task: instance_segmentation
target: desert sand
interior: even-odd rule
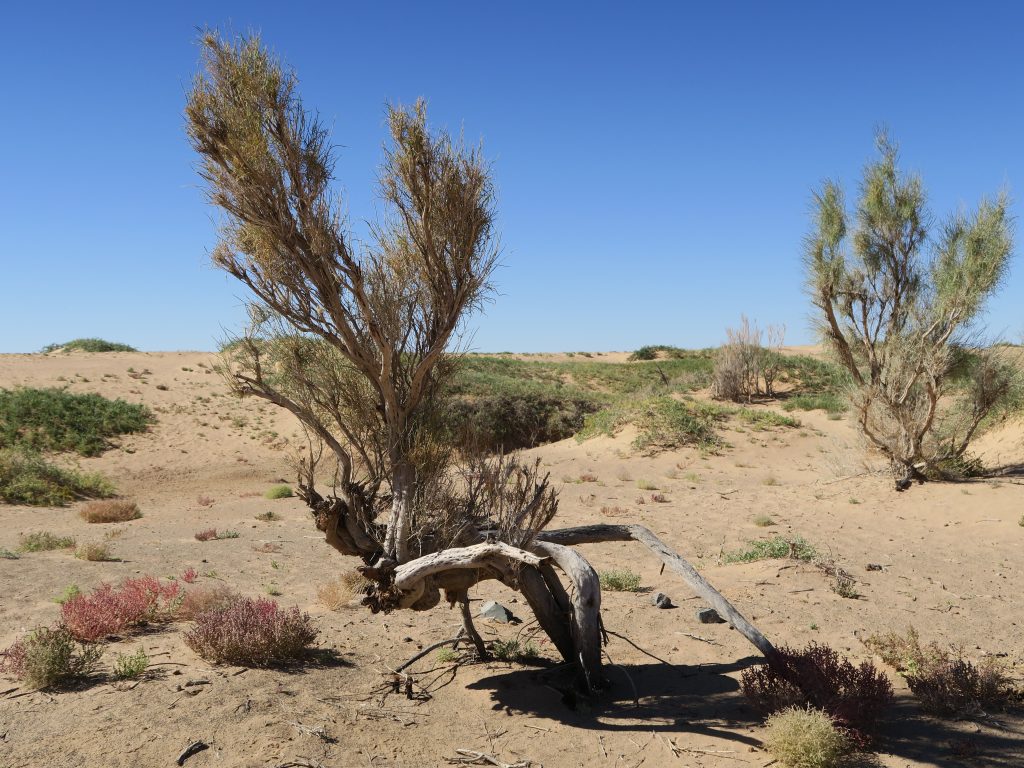
[[[297,605],[317,618],[321,648],[336,650],[335,658],[294,671],[216,667],[197,657],[180,639],[183,623],[154,627],[111,644],[102,663],[107,670],[116,655],[143,647],[154,663],[150,675],[136,684],[100,680],[63,692],[31,692],[5,680],[0,706],[0,767],[169,766],[190,741],[201,739],[211,747],[187,759],[188,768],[257,766],[398,767],[441,766],[461,748],[548,767],[767,766],[772,758],[759,748],[761,718],[745,701],[738,684],[741,670],[758,660],[753,648],[726,624],[700,625],[693,614],[702,604],[638,544],[611,544],[587,548],[595,568],[633,568],[647,588],[669,594],[678,608],[658,611],[649,592],[604,594],[612,689],[600,708],[571,711],[536,667],[496,662],[450,667],[430,654],[412,669],[428,700],[379,693],[389,671],[427,645],[455,634],[460,617],[443,605],[428,612],[375,615],[355,606],[332,612],[319,603],[316,589],[352,563],[324,544],[301,500],[262,498],[272,483],[293,480],[288,454],[299,433],[292,416],[263,403],[229,396],[207,352],[0,355],[0,386],[61,386],[147,404],[159,419],[148,433],[127,436],[101,457],[80,460],[82,469],[101,471],[141,507],[144,517],[121,525],[89,525],[78,517],[78,505],[51,509],[0,505],[0,547],[16,548],[21,534],[45,529],[89,543],[108,536],[118,562],[85,562],[59,550],[0,561],[0,647],[29,629],[57,621],[55,598],[72,582],[83,589],[135,575],[177,576],[194,567],[201,583],[221,582],[255,597],[274,587],[283,606]],[[1017,474],[959,484],[927,484],[896,495],[887,477],[872,470],[851,424],[818,411],[798,414],[802,428],[756,431],[734,424],[723,434],[730,445],[717,456],[686,449],[646,457],[632,451],[630,433],[578,443],[574,439],[534,449],[561,488],[560,525],[594,523],[613,516],[646,524],[691,562],[776,644],[827,643],[853,660],[873,658],[861,640],[873,633],[916,626],[924,639],[963,646],[969,659],[998,653],[1018,684],[1024,674],[1024,526],[1024,478]],[[878,748],[882,766],[1024,766],[1024,718],[1014,711],[958,723],[923,716],[900,677],[888,668],[897,696]],[[860,599],[845,599],[830,591],[827,577],[811,565],[783,560],[724,565],[719,556],[751,540],[777,534],[803,537],[855,576]],[[979,445],[988,461],[1010,467],[1024,465],[1024,426],[1009,421],[986,435]],[[474,602],[496,598],[524,620],[519,626],[479,623],[486,637],[512,638],[529,631],[530,611],[515,595],[491,581],[473,592]],[[199,543],[192,534],[209,526],[239,531],[236,539]],[[668,501],[655,504],[639,482],[655,485]],[[759,529],[752,519],[768,514],[778,525]],[[270,509],[282,517],[273,523],[254,519]],[[279,552],[256,552],[267,541],[280,545]],[[625,354],[606,354],[594,359],[618,362]],[[541,642],[541,655],[554,660],[555,652]]]

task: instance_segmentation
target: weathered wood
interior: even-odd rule
[[[551,576],[557,584],[562,595],[566,594],[552,569],[545,563],[540,569],[524,568],[520,570],[518,583],[519,589],[527,601],[540,626],[555,646],[564,660],[570,663],[578,664],[575,645],[570,627],[572,609],[567,598],[563,605],[554,593],[547,578],[541,572],[546,568],[551,571]]]
[[[426,555],[400,565],[394,570],[394,585],[403,592],[413,590],[419,582],[431,575],[445,571],[481,567],[491,560],[504,559],[512,560],[536,567],[542,562],[543,558],[526,551],[501,542],[486,542],[470,546],[444,550]]]
[[[477,658],[482,661],[489,659],[489,654],[482,638],[476,629],[472,619],[468,595],[465,591],[458,596],[458,598],[464,633],[470,638],[474,645],[477,653]]]
[[[579,663],[586,679],[588,689],[600,688],[603,683],[601,672],[601,647],[600,624],[601,588],[597,573],[586,559],[573,549],[554,542],[535,540],[530,547],[549,558],[569,579],[575,588],[572,597],[572,620],[571,624],[576,656],[573,660]]]
[[[685,581],[698,595],[704,599],[729,623],[755,646],[773,666],[784,667],[783,660],[774,645],[685,560],[647,528],[639,525],[602,524],[539,532],[536,544],[549,543],[567,546],[614,541],[635,541],[644,545],[660,557],[665,564]]]

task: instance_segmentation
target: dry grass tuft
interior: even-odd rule
[[[185,593],[183,598],[176,607],[175,618],[182,620],[193,620],[200,615],[215,610],[222,609],[238,598],[237,594],[226,585],[222,584],[215,584],[211,585],[204,585],[189,589]]]
[[[342,572],[333,580],[321,586],[318,590],[318,597],[321,603],[330,610],[335,611],[342,609],[358,595],[365,594],[365,589],[370,583],[358,571],[348,570]]]
[[[839,765],[850,748],[848,739],[827,714],[821,710],[792,707],[769,717],[766,723],[765,746],[774,758],[786,768],[833,768]]]
[[[108,544],[97,542],[91,542],[80,545],[75,552],[75,556],[77,559],[95,562],[107,562],[114,561],[115,559]]]
[[[111,500],[98,500],[87,503],[79,512],[81,518],[90,523],[101,523],[124,522],[140,518],[142,515],[137,504],[133,501],[122,499],[113,499]]]

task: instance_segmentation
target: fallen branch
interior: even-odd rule
[[[430,645],[396,668],[394,672],[399,673],[433,651],[448,645],[457,644],[459,640],[463,637],[464,630],[460,629],[458,633],[452,638],[440,641]]]
[[[200,752],[209,748],[209,745],[202,741],[196,741],[190,743],[179,755],[176,760],[178,766],[183,766],[186,760],[190,757]]]
[[[464,749],[456,749],[457,756],[444,758],[449,764],[474,765],[491,765],[497,768],[529,768],[533,765],[532,761],[527,760],[514,763],[504,763],[492,755],[485,753]]]

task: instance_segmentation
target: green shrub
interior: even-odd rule
[[[609,591],[630,592],[636,592],[640,587],[641,579],[639,575],[627,569],[613,570],[603,571],[599,573],[599,579],[601,588]]]
[[[811,708],[792,707],[769,717],[765,725],[766,730],[765,745],[770,754],[786,768],[836,768],[850,748],[848,740],[825,712]]]
[[[783,408],[788,411],[797,410],[824,410],[831,414],[840,414],[846,411],[849,405],[837,393],[826,392],[824,393],[805,393],[792,396],[783,403]]]
[[[100,454],[110,446],[109,439],[117,435],[144,431],[153,420],[151,412],[143,405],[129,403],[119,399],[113,401],[94,393],[74,394],[58,388],[34,389],[30,387],[11,390],[0,389],[0,448],[20,446],[34,450],[57,451],[72,451],[84,456],[94,456]]]
[[[507,640],[508,641],[497,640],[493,642],[491,650],[495,659],[508,662],[520,662],[525,660],[534,659],[539,656],[539,650],[531,643],[521,644],[517,639]]]
[[[770,539],[759,540],[751,542],[747,548],[724,554],[723,563],[747,563],[765,559],[775,559],[790,558],[810,562],[818,556],[816,550],[800,536],[790,539],[781,536],[777,536]]]
[[[70,584],[64,589],[62,593],[53,599],[53,602],[62,605],[65,603],[81,594],[80,588],[75,584]]]
[[[4,651],[0,660],[0,670],[24,682],[31,687],[40,689],[57,686],[88,675],[93,671],[102,653],[102,649],[96,645],[78,643],[66,628],[38,628]]]
[[[745,422],[752,425],[756,429],[763,429],[773,427],[788,427],[795,428],[801,426],[800,420],[768,410],[758,410],[742,407],[734,411],[740,419]]]
[[[276,485],[269,489],[265,494],[265,498],[273,500],[285,498],[289,498],[293,496],[293,492],[290,486],[282,484],[283,485]]]
[[[136,348],[124,344],[112,342],[97,338],[80,338],[61,344],[50,344],[43,348],[42,352],[47,353],[59,350],[67,352],[72,351],[79,351],[95,353],[110,352],[138,352]]]
[[[135,653],[130,655],[118,654],[114,664],[114,676],[118,679],[126,680],[138,678],[145,672],[149,665],[149,660],[141,646]]]
[[[265,522],[277,521],[282,519],[281,515],[278,514],[272,510],[269,510],[253,516],[258,520]]]
[[[49,551],[59,549],[67,549],[75,546],[75,539],[72,537],[61,537],[47,531],[29,533],[22,537],[18,549],[22,552],[34,552]]]
[[[41,506],[61,506],[80,498],[112,496],[115,491],[114,487],[99,474],[79,472],[58,467],[37,454],[21,449],[0,449],[0,500],[8,503]]]

